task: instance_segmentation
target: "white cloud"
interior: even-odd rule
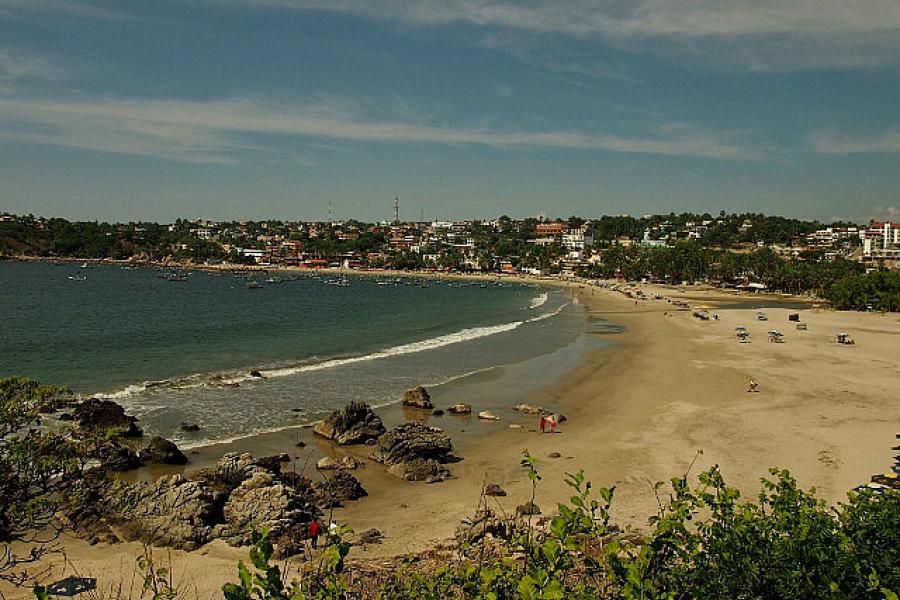
[[[478,145],[499,148],[539,147],[566,148],[738,160],[756,157],[754,153],[727,138],[685,127],[674,131],[657,130],[644,137],[573,131],[500,131],[484,127],[472,128],[432,127],[402,121],[370,121],[329,106],[313,105],[301,108],[267,105],[240,98],[208,102],[100,99],[95,101],[69,102],[0,97],[0,136],[20,141],[130,154],[153,156],[184,162],[235,163],[239,151],[250,148],[242,139],[254,134],[291,136],[388,143],[461,145]]]
[[[846,154],[857,154],[872,153],[891,154],[900,153],[900,131],[891,131],[886,133],[870,136],[853,137],[828,134],[818,134],[811,136],[810,143],[813,150],[818,153],[839,155]]]
[[[634,52],[647,52],[752,70],[787,70],[834,67],[839,68],[900,63],[900,3],[895,0],[572,0],[535,1],[509,0],[241,0],[250,5],[338,12],[418,27],[437,26],[465,23],[475,27],[567,36],[581,41],[601,42]]]

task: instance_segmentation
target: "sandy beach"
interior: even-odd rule
[[[616,292],[574,284],[570,286],[591,320],[607,321],[624,328],[619,333],[592,333],[613,345],[586,353],[579,366],[548,388],[534,391],[530,403],[555,406],[568,417],[555,434],[539,434],[536,418],[507,410],[498,411],[501,421],[477,424],[457,421],[447,432],[467,429],[475,431],[453,439],[461,461],[450,466],[454,479],[433,485],[400,481],[372,462],[355,472],[370,496],[335,511],[334,517],[359,532],[376,527],[386,536],[382,544],[353,549],[352,558],[392,556],[426,550],[449,540],[460,520],[474,511],[482,484],[499,483],[509,494],[500,503],[509,511],[530,498],[530,482],[518,463],[525,448],[536,456],[542,477],[535,501],[546,515],[571,494],[563,482],[565,473],[583,469],[595,486],[615,486],[614,519],[632,529],[641,530],[657,505],[651,485],[683,473],[702,449],[692,473],[720,464],[728,482],[754,496],[769,467],[789,468],[804,487],[814,486],[828,503],[840,502],[849,489],[888,467],[900,419],[896,387],[900,370],[900,320],[897,315],[842,313],[812,308],[767,307],[768,321],[757,321],[755,304],[765,299],[710,291],[644,287],[645,292],[707,305],[720,319],[703,322],[663,300],[636,301]],[[217,541],[194,553],[154,550],[174,569],[175,579],[196,597],[219,597],[220,584],[234,578],[237,560],[247,553]],[[52,578],[70,573],[98,577],[101,589],[131,580],[135,557],[143,551],[140,545],[93,546],[66,538],[67,562],[55,561]],[[254,450],[291,451],[298,432],[290,430],[249,443]],[[318,452],[339,456],[348,453],[366,459],[367,448],[336,448],[323,442],[316,444]],[[765,341],[768,329],[781,329],[786,343],[775,344]],[[849,333],[858,343],[849,347],[832,342],[839,332]],[[733,331],[739,325],[748,328],[752,342],[740,344]],[[30,597],[29,593],[0,585],[6,597]],[[797,330],[787,316],[798,311],[807,330]],[[417,416],[396,409],[387,422]],[[751,377],[759,383],[759,392],[746,392]],[[432,418],[431,425],[443,426],[441,420]]]

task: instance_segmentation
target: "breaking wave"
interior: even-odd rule
[[[250,375],[250,371],[194,374],[160,381],[149,381],[138,384],[133,384],[117,390],[96,394],[95,397],[117,400],[131,397],[155,389],[187,389],[205,387],[237,387],[244,383],[261,381],[270,378],[286,377],[302,373],[322,370],[398,356],[418,353],[511,331],[527,323],[536,322],[559,314],[568,304],[564,304],[555,310],[524,320],[508,322],[496,325],[468,328],[455,332],[388,348],[362,355],[339,357],[309,361],[286,366],[258,369],[259,376]],[[547,300],[547,295],[543,294],[532,300],[532,308],[542,305]]]

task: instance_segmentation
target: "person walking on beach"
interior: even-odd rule
[[[316,550],[318,543],[318,538],[321,532],[321,527],[317,520],[314,520],[309,523],[309,535],[311,542],[312,548]]]
[[[749,382],[747,392],[749,393],[758,391],[758,384],[755,380],[751,378]]]
[[[547,422],[546,418],[542,415],[541,416],[539,421],[540,431],[541,434],[545,433],[545,430]]]
[[[555,433],[555,429],[558,423],[558,421],[556,415],[552,415],[549,419],[550,434],[551,433]]]

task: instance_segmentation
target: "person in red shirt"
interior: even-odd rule
[[[309,535],[311,540],[312,548],[317,548],[318,537],[321,531],[321,527],[317,520],[312,520],[309,525]]]

